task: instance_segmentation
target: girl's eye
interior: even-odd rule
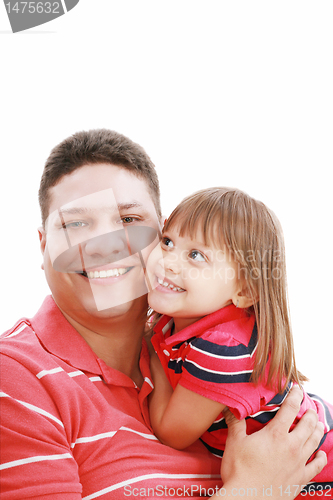
[[[192,250],[189,254],[189,257],[193,260],[200,262],[202,262],[206,261],[206,260],[202,253],[196,250]]]
[[[167,238],[168,237],[163,237],[162,240],[162,244],[167,247],[169,248],[173,248],[174,246],[174,244],[171,239]]]
[[[74,221],[76,222],[66,223],[62,226],[67,229],[74,228],[74,229],[79,228],[81,228],[87,225],[88,224],[82,221]]]

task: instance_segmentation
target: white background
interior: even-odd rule
[[[202,1],[190,0],[146,1],[83,0],[69,13],[45,25],[12,35],[4,6],[0,4],[1,102],[0,116],[1,164],[1,331],[10,327],[21,316],[33,316],[48,291],[42,272],[37,230],[40,221],[37,194],[44,162],[53,146],[77,130],[105,127],[117,130],[144,146],[155,164],[161,181],[163,210],[166,216],[182,197],[198,189],[215,185],[238,187],[263,201],[276,212],[283,225],[286,243],[290,302],[298,366],[312,380],[306,387],[333,402],[332,363],[332,268],[332,210],[333,68],[333,5],[331,1]]]

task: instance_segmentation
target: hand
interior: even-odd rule
[[[313,410],[309,410],[291,432],[288,432],[299,410],[302,399],[302,391],[297,387],[293,387],[281,408],[267,426],[251,435],[247,435],[245,421],[238,421],[228,410],[225,415],[228,428],[228,435],[225,452],[222,460],[221,473],[225,488],[257,488],[258,496],[263,495],[263,487],[268,488],[272,487],[272,498],[281,498],[281,494],[289,487],[294,496],[300,493],[300,487],[297,492],[292,485],[305,485],[324,468],[327,462],[326,454],[320,450],[316,455],[313,461],[308,464],[306,462],[318,446],[325,430],[318,420],[318,416]]]

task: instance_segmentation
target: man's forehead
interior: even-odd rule
[[[60,181],[49,189],[50,201],[50,210],[58,209],[63,205],[83,197],[99,193],[104,190],[113,189],[113,195],[117,200],[118,204],[127,203],[135,199],[142,203],[149,205],[154,202],[148,185],[147,180],[122,167],[106,164],[98,164],[96,165],[85,165],[77,169],[71,173],[63,176]]]
[[[147,205],[151,205],[149,198],[144,197],[141,199],[136,199],[132,193],[122,192],[117,192],[112,188],[109,188],[97,191],[78,198],[74,198],[64,203],[58,203],[56,208],[64,213],[82,213],[96,209],[121,210],[135,208],[143,208]]]
[[[80,206],[79,201],[80,200],[76,200],[78,206],[73,205],[73,206],[64,205],[58,210],[64,215],[87,214],[92,214],[97,212],[104,212],[109,213],[118,212],[123,210],[138,209],[143,209],[144,205],[141,203],[135,201],[126,203],[112,203],[102,204],[86,205]]]
[[[64,200],[59,199],[54,208],[60,211],[64,214],[73,214],[86,213],[89,211],[100,210],[106,207],[111,210],[118,210],[118,203],[115,196],[113,188],[106,189],[90,193],[84,196],[73,198],[68,200]]]

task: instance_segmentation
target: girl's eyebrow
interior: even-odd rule
[[[209,249],[212,247],[208,245],[206,245],[203,241],[197,240],[190,240],[193,242],[193,246],[194,246],[198,245],[197,246],[202,248],[205,249]]]

